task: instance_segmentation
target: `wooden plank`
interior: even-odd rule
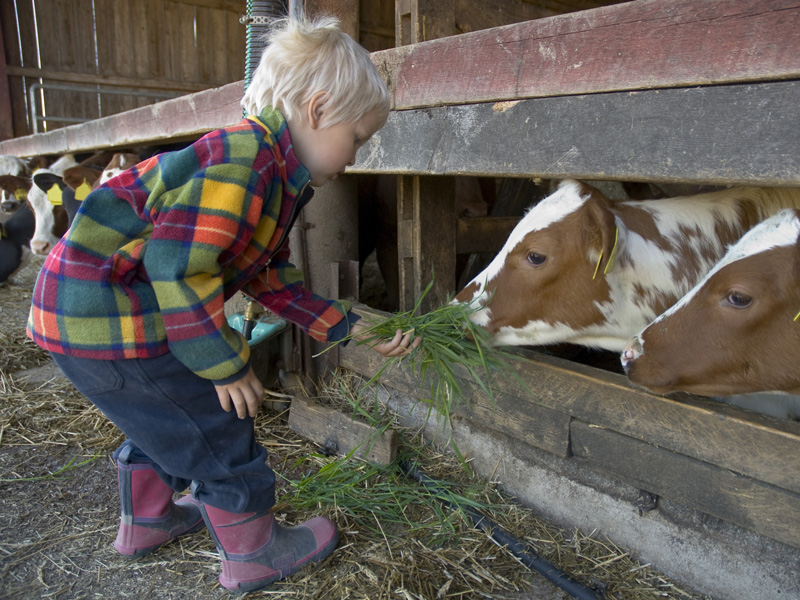
[[[531,3],[515,0],[484,0],[477,2],[470,0],[457,0],[455,12],[456,16],[456,27],[459,32],[466,33],[551,16],[563,11],[545,7],[541,2]]]
[[[519,349],[522,360],[512,366],[527,388],[523,388],[511,377],[494,377],[493,382],[497,390],[514,398],[502,420],[510,422],[531,412],[531,405],[537,405],[610,430],[800,494],[800,423],[775,419],[703,398],[681,395],[675,399],[652,395],[632,388],[625,377],[538,353]],[[360,355],[349,345],[341,350],[342,365],[371,378],[381,364]],[[413,395],[419,395],[412,378],[398,367],[385,375],[393,386]],[[368,320],[384,318],[385,313],[357,304],[353,310]],[[536,433],[544,439],[557,439],[559,433]],[[480,423],[484,417],[476,416],[474,420]],[[363,367],[358,367],[358,361],[366,361]]]
[[[650,492],[795,547],[800,549],[800,496],[708,464],[611,431],[574,420],[570,429],[573,454],[578,457]]]
[[[418,43],[453,35],[458,33],[455,24],[455,0],[398,0],[395,4],[395,45],[400,46]]]
[[[4,48],[4,39],[5,35],[2,24],[0,27],[0,141],[13,137],[13,115],[11,101],[11,93],[7,73],[7,67],[6,56]],[[5,19],[5,13],[0,13]]]
[[[462,386],[465,393],[464,404],[452,412],[456,418],[466,419],[562,457],[569,457],[569,429],[570,415],[532,402],[521,401],[516,395],[498,393],[494,402],[487,398],[477,385],[470,381],[464,381]],[[385,361],[378,354],[364,346],[351,343],[339,349],[340,365],[368,378],[372,377],[381,367]],[[408,368],[389,368],[381,375],[380,384],[387,385],[424,401],[430,401],[427,392],[430,388],[428,382],[423,381]]]
[[[288,425],[295,433],[331,451],[344,455],[354,451],[353,455],[378,464],[389,464],[397,457],[398,437],[394,430],[388,429],[382,431],[366,423],[354,419],[330,407],[323,406],[308,399],[300,397],[294,397],[291,402]]]
[[[800,131],[800,81],[677,89],[532,99],[506,103],[490,103],[392,112],[387,123],[359,153],[353,173],[455,174],[627,180],[686,181],[709,184],[800,185],[800,153],[796,152]]]
[[[483,252],[498,252],[505,243],[512,230],[520,222],[520,217],[474,217],[470,218],[458,218],[456,225],[456,253],[461,254],[469,254]]]
[[[43,78],[57,82],[87,84],[97,84],[101,85],[182,92],[190,93],[209,88],[206,84],[194,82],[183,82],[164,79],[139,79],[132,77],[124,77],[100,76],[88,74],[60,72],[56,70],[19,67],[11,65],[8,70],[10,76],[16,77]]]
[[[400,177],[398,183],[397,221],[398,225],[398,268],[401,311],[411,310],[430,281],[434,283],[420,306],[423,312],[443,304],[455,286],[455,191],[453,178],[421,177]]]
[[[497,386],[503,391],[517,396],[523,401],[532,401],[555,410],[560,410],[576,418],[720,467],[800,494],[800,423],[780,420],[745,411],[713,400],[685,395],[676,395],[674,399],[650,394],[633,388],[624,376],[540,354],[522,352],[531,358],[514,366],[528,388],[527,393],[511,379],[498,379]]]
[[[14,154],[18,156],[29,156],[37,154],[55,154],[69,151],[78,152],[100,149],[109,149],[151,144],[156,145],[167,141],[174,142],[196,138],[212,130],[238,122],[243,117],[240,102],[243,92],[243,80],[197,94],[191,94],[86,123],[62,128],[49,133],[28,136],[0,142],[0,153]]]
[[[374,58],[391,86],[395,110],[426,106],[603,92],[798,78],[800,74],[800,27],[800,0],[726,0],[641,0],[434,40],[425,44],[377,52]]]

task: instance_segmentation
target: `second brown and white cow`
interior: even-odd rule
[[[633,383],[662,394],[680,390],[706,396],[725,396],[765,391],[780,391],[800,395],[800,210],[786,210],[764,221],[746,234],[707,275],[704,279],[677,303],[656,319],[628,343],[621,356],[623,367]]]
[[[492,263],[456,296],[455,301],[476,303],[472,319],[488,330],[497,345],[542,345],[566,343],[621,352],[627,341],[692,288],[722,257],[726,249],[758,222],[788,207],[800,207],[800,190],[784,188],[734,188],[686,197],[641,201],[610,201],[594,188],[574,180],[564,180],[555,193],[542,200],[524,216]]]

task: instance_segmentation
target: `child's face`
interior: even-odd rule
[[[319,107],[311,107],[297,123],[289,123],[296,154],[300,161],[311,173],[311,186],[319,187],[336,178],[345,171],[345,167],[354,165],[357,150],[376,132],[383,126],[386,120],[386,114],[381,111],[373,110],[356,123],[343,123],[324,128],[324,103]]]

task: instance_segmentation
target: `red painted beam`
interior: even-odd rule
[[[565,95],[800,78],[800,0],[639,0],[479,31],[374,53],[373,59],[389,81],[396,110],[434,106]]]

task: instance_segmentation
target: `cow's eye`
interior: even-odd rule
[[[728,304],[733,307],[739,309],[746,308],[752,304],[753,298],[748,295],[738,291],[732,290],[728,294],[726,299]]]
[[[529,252],[527,256],[527,260],[531,265],[536,266],[541,266],[546,261],[547,257],[541,254],[533,252]]]

